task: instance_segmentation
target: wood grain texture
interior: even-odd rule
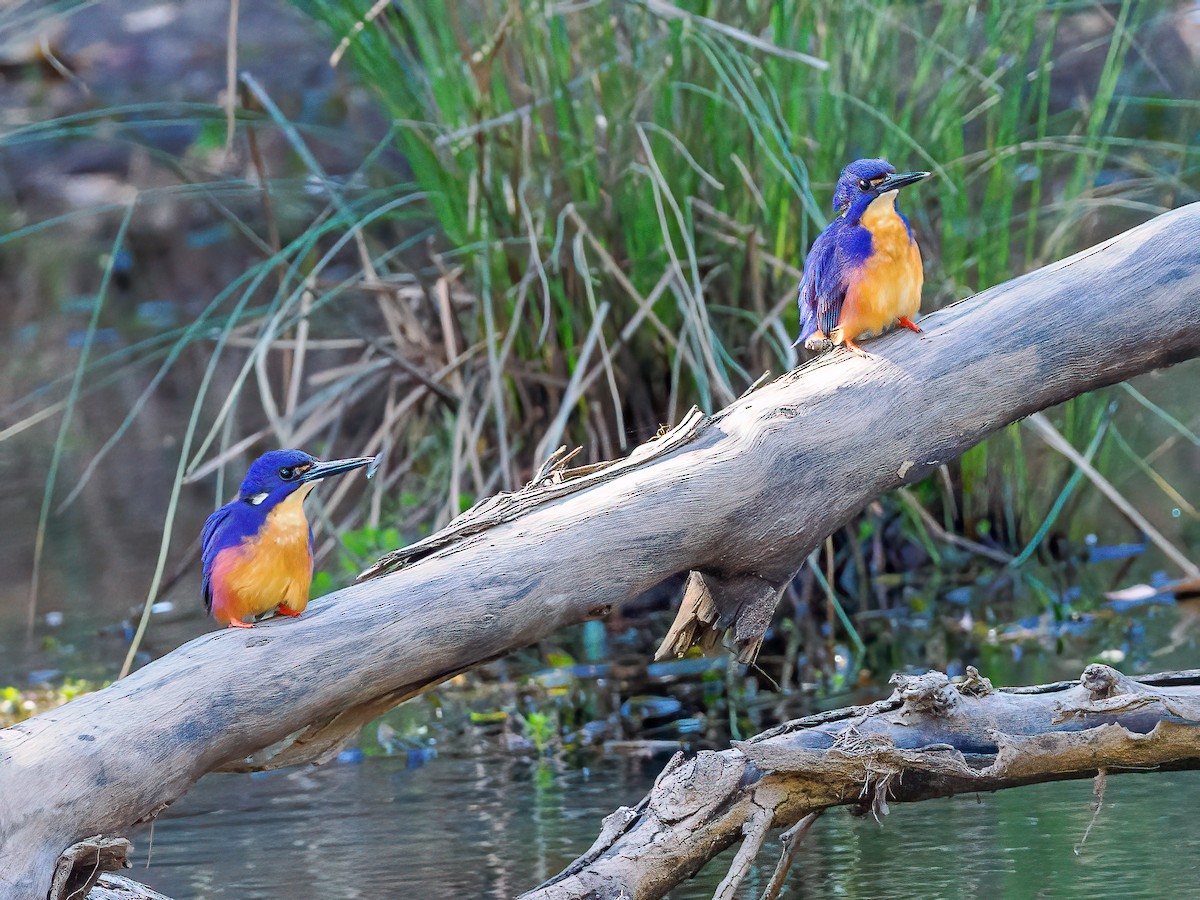
[[[486,529],[463,535],[384,577],[374,578],[313,602],[302,619],[269,622],[251,631],[207,633],[104,690],[0,732],[0,896],[44,897],[63,849],[91,835],[122,836],[133,824],[150,820],[209,771],[267,768],[328,759],[361,725],[401,700],[460,672],[542,638],[560,627],[599,617],[675,573],[697,570],[719,577],[754,576],[776,585],[790,576],[811,549],[873,498],[906,482],[916,481],[1003,425],[1080,393],[1200,354],[1200,204],[1166,214],[1118,238],[922,319],[924,335],[894,334],[868,344],[869,360],[837,351],[749,394],[696,427],[671,449],[623,466]]]

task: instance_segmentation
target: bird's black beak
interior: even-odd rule
[[[916,183],[930,176],[932,172],[915,172],[896,174],[885,177],[874,189],[881,194],[896,190]]]
[[[317,462],[300,475],[300,482],[312,482],[337,475],[370,465],[376,461],[376,457],[361,457],[321,462]]]

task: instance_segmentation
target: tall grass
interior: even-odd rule
[[[905,200],[928,259],[926,311],[1013,276],[1194,196],[1200,154],[1191,139],[1200,121],[1196,104],[1183,101],[1152,132],[1148,113],[1161,99],[1136,92],[1164,87],[1145,42],[1167,15],[1158,4],[1064,2],[900,4],[877,2],[553,2],[526,0],[373,5],[361,0],[295,0],[342,42],[342,64],[370,86],[397,125],[396,140],[417,185],[427,192],[446,254],[464,267],[459,282],[477,300],[461,327],[487,348],[487,385],[474,400],[487,410],[483,454],[507,485],[520,480],[547,421],[565,403],[571,410],[562,439],[608,456],[675,416],[687,401],[709,408],[726,403],[764,368],[785,369],[795,325],[794,287],[805,250],[826,221],[831,184],[843,164],[858,155],[884,155],[905,168],[932,168],[939,177]],[[1018,425],[965,455],[955,468],[957,527],[1015,543],[1029,537],[1052,509],[1053,493],[1033,489],[1070,478],[1070,466],[1052,461],[1030,473]],[[1086,444],[1107,399],[1076,400],[1060,416],[1070,440]],[[583,367],[587,391],[566,381]],[[601,301],[610,305],[605,322],[596,322]]]
[[[458,0],[380,5],[366,0],[293,0],[324,27],[344,79],[368,86],[391,125],[351,172],[327,173],[310,147],[315,141],[363,141],[292,122],[255,79],[243,78],[239,141],[269,130],[284,136],[295,163],[284,177],[258,169],[258,181],[220,178],[179,165],[181,185],[142,192],[138,204],[190,197],[216,208],[259,259],[184,326],[90,360],[7,409],[1,442],[104,390],[131,364],[157,370],[100,453],[110,452],[181,355],[200,347],[207,363],[179,456],[179,484],[219,472],[264,444],[338,445],[390,459],[370,494],[368,525],[386,518],[412,529],[442,523],[477,497],[520,485],[558,444],[582,445],[585,461],[614,457],[696,403],[710,411],[730,401],[761,373],[794,365],[795,288],[806,250],[828,219],[832,183],[847,160],[872,154],[938,174],[903,200],[926,256],[926,312],[1051,260],[1195,197],[1200,180],[1200,106],[1148,50],[1169,12],[1152,2],[886,3],[879,0],[578,0]],[[904,510],[904,520],[931,549],[934,526],[1033,555],[1051,527],[1066,528],[1086,491],[1068,462],[1023,446],[1020,426],[1011,426],[914,491],[931,519]],[[1167,494],[1169,485],[1137,442],[1108,447],[1109,418],[1162,443],[1195,431],[1186,411],[1138,401],[1110,414],[1111,391],[1069,403],[1052,417],[1070,441],[1109,474],[1132,467]],[[139,127],[203,120],[224,139],[223,109],[153,105],[92,112],[9,130],[0,145]],[[841,563],[865,572],[860,537],[880,541],[878,523],[848,532]],[[349,523],[346,482],[331,494],[325,513],[331,523]],[[32,240],[66,221],[27,222],[0,241]],[[153,583],[164,579],[165,544]]]

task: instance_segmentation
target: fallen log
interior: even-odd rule
[[[303,618],[202,636],[105,689],[0,732],[0,897],[47,897],[64,850],[92,836],[115,838],[152,819],[207,772],[255,770],[327,760],[367,722],[397,703],[460,672],[542,638],[561,627],[600,617],[676,573],[695,571],[704,581],[665,651],[729,626],[742,654],[754,651],[768,604],[818,543],[879,494],[921,478],[1005,424],[1085,392],[1200,354],[1200,204],[1158,217],[1122,236],[926,317],[924,335],[896,334],[871,343],[869,360],[835,352],[761,387],[711,417],[696,413],[666,436],[640,447],[628,459],[599,470],[545,473],[525,490],[487,502],[439,536],[382,560],[376,577],[313,602]]]
[[[1078,681],[999,691],[972,669],[964,681],[952,685],[943,673],[893,677],[896,689],[888,699],[868,706],[838,710],[787,723],[721,752],[703,751],[691,757],[676,754],[645,798],[634,808],[622,807],[604,820],[603,831],[590,850],[555,878],[522,896],[521,900],[654,900],[699,871],[710,859],[739,841],[743,842],[714,898],[731,900],[773,828],[787,828],[778,866],[762,900],[777,897],[797,842],[823,810],[846,805],[881,818],[891,802],[907,802],[1063,780],[1123,773],[1200,768],[1200,670],[1129,678],[1105,665],[1090,665]]]

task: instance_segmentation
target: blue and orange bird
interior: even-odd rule
[[[806,260],[798,297],[801,331],[796,343],[818,352],[843,344],[855,354],[866,356],[855,341],[863,337],[878,334],[897,324],[918,333],[922,330],[911,320],[920,307],[923,272],[920,252],[907,219],[895,208],[898,191],[929,176],[929,172],[899,173],[884,159],[860,159],[845,167],[838,180],[833,204],[838,216],[816,239]]]
[[[202,533],[203,596],[206,608],[220,624],[240,628],[254,627],[244,620],[274,610],[279,614],[296,618],[307,606],[313,569],[312,532],[304,510],[304,500],[319,480],[373,464],[371,457],[322,462],[301,450],[281,450],[266,453],[251,465],[241,485],[238,498],[215,511],[206,521]]]

